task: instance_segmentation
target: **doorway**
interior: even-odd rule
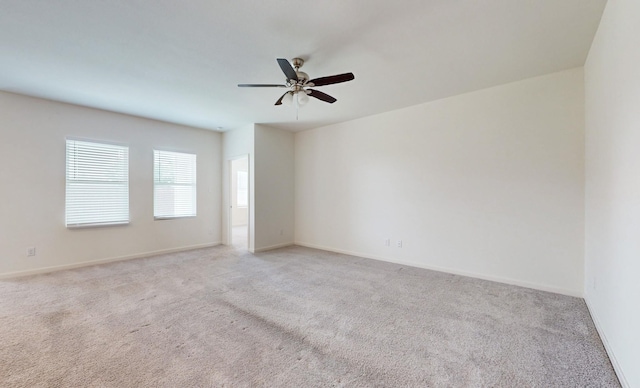
[[[236,159],[230,160],[229,173],[231,191],[230,193],[229,226],[229,244],[238,249],[248,250],[249,228],[249,181],[248,156],[244,156]]]

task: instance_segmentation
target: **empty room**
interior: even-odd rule
[[[151,1],[0,0],[0,387],[640,387],[640,58],[640,2],[636,0],[419,0],[383,1]]]

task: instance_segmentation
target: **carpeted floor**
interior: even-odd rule
[[[229,387],[233,386],[308,387],[614,387],[619,385],[582,299],[300,247],[291,247],[254,255],[227,247],[217,247],[10,280],[0,281],[0,385],[6,387]]]
[[[238,250],[247,250],[248,246],[248,225],[243,225],[241,226],[233,226],[231,235],[232,239],[232,245]]]

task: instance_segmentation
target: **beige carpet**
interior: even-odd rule
[[[231,235],[232,239],[231,245],[239,250],[248,250],[248,225],[243,225],[241,226],[233,226]]]
[[[234,386],[305,387],[593,387],[619,386],[582,299],[293,246],[252,256],[223,246],[0,282],[0,380],[3,387],[228,387]]]

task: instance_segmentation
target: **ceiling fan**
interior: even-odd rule
[[[278,84],[238,84],[239,87],[270,87],[289,88],[290,90],[286,92],[276,101],[275,105],[281,105],[283,102],[291,104],[295,103],[296,107],[307,103],[310,96],[329,103],[333,103],[337,101],[334,97],[317,90],[308,88],[328,85],[350,81],[355,79],[354,73],[348,73],[312,79],[310,80],[308,74],[299,70],[304,65],[304,60],[300,58],[294,58],[290,64],[287,59],[279,58],[277,60],[280,67],[287,78],[284,85]]]

